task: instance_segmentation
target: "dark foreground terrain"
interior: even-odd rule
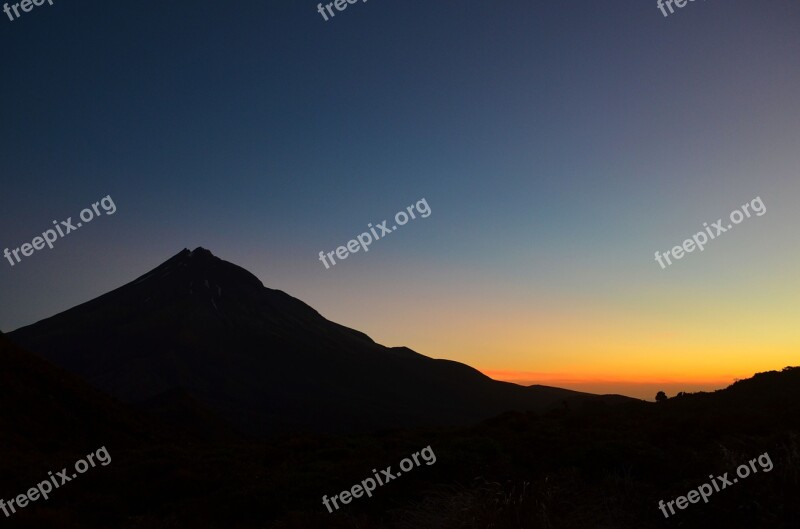
[[[367,435],[287,435],[256,439],[237,435],[201,412],[184,420],[165,420],[169,410],[141,410],[115,401],[80,380],[11,344],[0,334],[0,496],[7,501],[104,445],[113,459],[109,466],[98,466],[9,518],[0,514],[2,527],[108,529],[167,529],[333,528],[396,529],[518,528],[610,529],[663,527],[792,528],[800,527],[800,367],[759,374],[716,393],[679,396],[662,403],[631,402],[620,404],[590,402],[541,413],[509,413],[469,428],[385,431]],[[436,457],[435,465],[424,464],[330,515],[322,504],[322,495],[332,496],[372,476],[371,469],[397,468],[400,460],[430,445]],[[735,476],[736,467],[766,452],[775,467],[754,474],[665,520],[657,501],[670,501],[709,481],[709,474]]]

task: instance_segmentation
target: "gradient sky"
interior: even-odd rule
[[[332,320],[361,330],[385,345],[406,345],[428,356],[459,360],[501,379],[652,398],[658,388],[672,392],[723,387],[736,378],[799,363],[800,95],[800,5],[795,0],[694,2],[665,19],[651,0],[600,2],[374,0],[355,4],[326,23],[312,1],[90,2],[54,0],[13,21],[0,17],[0,160],[0,248],[15,248],[110,193],[118,208],[14,266],[0,260],[0,326],[5,332],[70,308],[132,280],[183,249],[201,246],[252,271],[267,285],[298,297]],[[750,219],[663,271],[654,260],[655,250],[666,251],[758,195],[768,213]],[[414,221],[327,271],[318,258],[424,196],[433,215]]]

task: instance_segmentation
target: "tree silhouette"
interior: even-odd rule
[[[667,400],[668,398],[664,391],[659,391],[656,396],[655,398],[656,402],[663,402]]]

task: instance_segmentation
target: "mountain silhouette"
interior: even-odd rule
[[[349,528],[356,517],[362,527],[433,528],[473,527],[594,529],[601,527],[656,529],[668,525],[655,503],[684,494],[710,476],[733,475],[737,466],[768,452],[775,471],[761,471],[707,503],[679,514],[682,527],[797,527],[800,517],[798,502],[800,398],[800,367],[761,373],[713,393],[682,394],[659,403],[581,394],[555,388],[518,386],[492,381],[463,364],[433,360],[404,348],[384,348],[360,333],[331,323],[302,303],[281,292],[263,288],[250,274],[203,251],[182,253],[127,286],[14,334],[14,340],[31,339],[64,365],[74,362],[95,385],[113,388],[130,403],[122,403],[78,377],[19,347],[0,332],[0,452],[0,497],[9,498],[37,483],[48,470],[58,469],[102,445],[108,447],[114,463],[86,474],[46,502],[33,505],[14,515],[17,526],[65,529],[272,528]],[[320,494],[360,480],[370,468],[386,465],[426,444],[433,446],[440,461],[382,489],[368,502],[348,504],[347,516],[331,516],[319,503]],[[329,435],[332,429],[355,431],[393,426],[391,435]],[[230,423],[250,432],[281,431],[281,435],[250,439],[228,433]],[[427,428],[425,424],[466,422],[483,413],[489,418],[461,428]],[[390,376],[380,393],[369,383],[377,376]],[[280,405],[293,406],[291,415],[273,412]],[[320,430],[316,433],[282,434],[288,429]],[[392,422],[423,425],[419,428],[400,428]],[[354,399],[353,391],[374,392]]]
[[[249,434],[288,431],[354,432],[390,428],[468,424],[512,410],[542,411],[586,400],[625,401],[626,397],[593,395],[543,386],[524,387],[492,380],[471,367],[452,361],[431,359],[404,347],[384,347],[360,332],[329,321],[311,307],[281,291],[267,288],[251,273],[200,248],[183,251],[134,281],[84,304],[8,334],[12,340],[123,401],[143,407],[172,410],[190,407],[201,416],[200,405]]]

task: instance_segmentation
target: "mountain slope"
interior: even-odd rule
[[[0,452],[6,454],[21,451],[40,453],[77,447],[84,449],[95,444],[101,439],[110,443],[130,443],[149,437],[153,427],[144,416],[126,408],[74,375],[60,369],[12,344],[4,334],[0,333],[0,430],[3,434],[0,438]]]
[[[283,292],[264,287],[256,276],[199,248],[194,251],[185,250],[135,281],[89,302],[10,334],[10,338],[57,364],[84,377],[94,385],[125,401],[145,401],[179,389],[249,432],[294,430],[331,431],[362,431],[380,428],[456,424],[480,420],[508,410],[543,410],[563,402],[592,399],[598,397],[555,388],[521,386],[494,381],[464,364],[425,357],[405,348],[386,348],[362,333],[328,321],[309,306]]]

